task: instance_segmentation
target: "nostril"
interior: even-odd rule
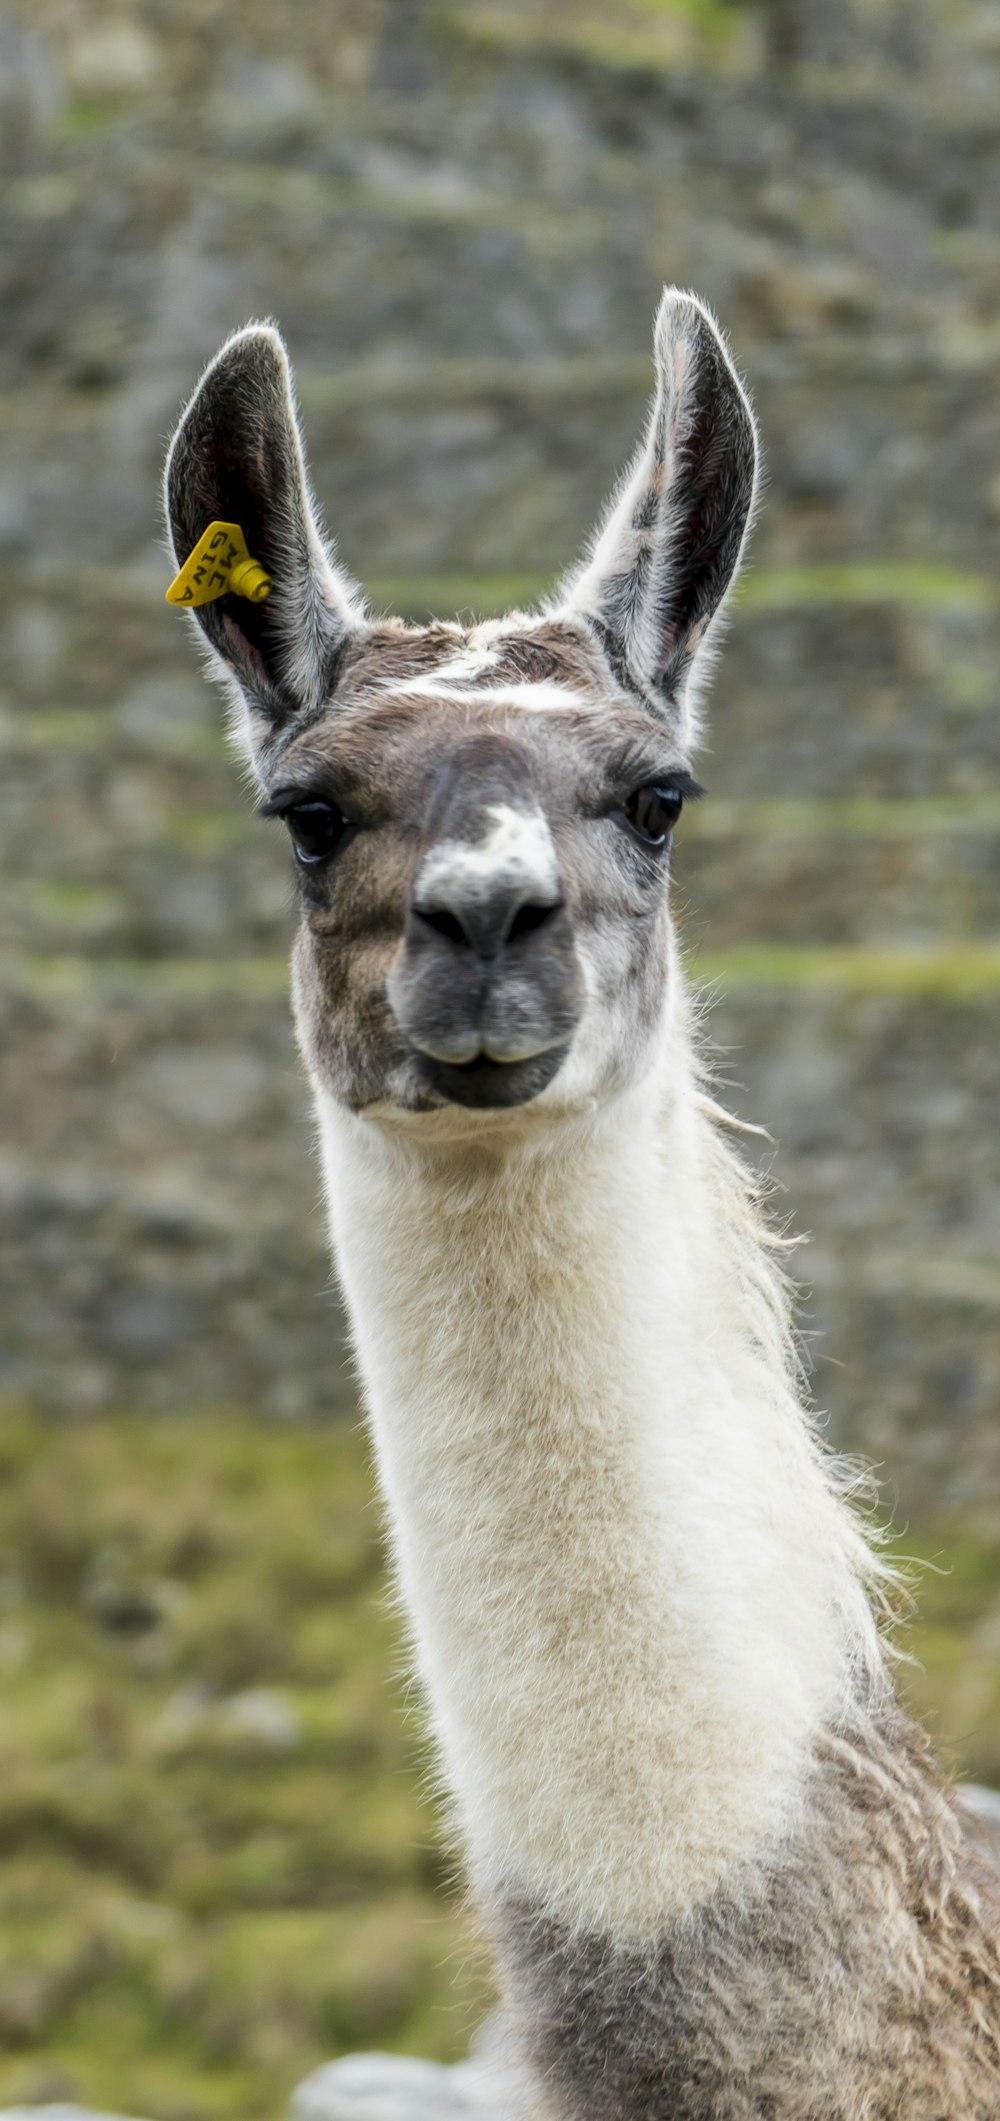
[[[463,903],[415,902],[411,908],[417,937],[428,932],[486,961],[494,959],[507,947],[533,934],[563,908],[564,900],[525,900],[519,903],[514,894],[506,891],[488,897],[472,898]]]
[[[506,941],[511,942],[538,929],[561,909],[562,900],[543,904],[530,902],[521,905],[515,913],[508,930]]]
[[[442,906],[435,908],[416,908],[420,920],[433,931],[452,942],[465,946],[469,945],[470,939],[460,920],[451,912]]]

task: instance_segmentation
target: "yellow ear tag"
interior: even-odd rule
[[[204,605],[227,593],[232,593],[256,603],[263,601],[271,591],[271,581],[262,565],[250,557],[242,530],[238,525],[217,521],[211,523],[165,593],[167,601],[180,606],[194,607]]]

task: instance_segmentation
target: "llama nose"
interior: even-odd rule
[[[534,880],[508,879],[488,888],[465,888],[457,881],[415,891],[411,906],[412,921],[418,930],[431,931],[461,951],[470,951],[485,965],[496,961],[506,948],[542,928],[562,910],[564,902],[559,886]]]
[[[388,1001],[401,1030],[422,1061],[455,1071],[479,1062],[494,1065],[528,1062],[566,1045],[580,1014],[580,977],[556,847],[542,811],[499,801],[459,815],[427,851],[412,884],[402,947],[388,975]],[[450,1076],[444,1087],[449,1096],[454,1086]]]

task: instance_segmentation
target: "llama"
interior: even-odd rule
[[[353,1326],[402,1596],[474,1907],[489,1939],[531,2121],[996,2121],[1000,2113],[1000,1944],[994,1895],[916,1730],[897,1707],[878,1622],[884,1570],[802,1405],[783,1283],[743,1165],[700,1073],[667,899],[670,836],[694,782],[699,696],[752,515],[758,474],[755,422],[717,326],[696,297],[668,289],[656,320],[656,389],[643,439],[585,559],[543,608],[467,628],[372,619],[321,535],[308,487],[286,356],[276,330],[252,325],[223,346],[182,417],[167,463],[167,520],[179,565],[216,518],[240,526],[270,588],[260,602],[225,594],[194,612],[231,696],[234,734],[293,846],[303,913],[292,964],[296,1025],[316,1105],[334,1251]]]

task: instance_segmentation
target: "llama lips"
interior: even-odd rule
[[[525,1059],[507,1062],[496,1061],[483,1054],[462,1065],[441,1061],[418,1051],[414,1057],[421,1080],[444,1101],[475,1109],[498,1109],[515,1107],[529,1102],[540,1094],[554,1078],[568,1051],[568,1041]]]
[[[450,1100],[465,1104],[506,1104],[523,1102],[543,1088],[558,1068],[579,1021],[581,978],[568,915],[563,911],[542,935],[528,937],[494,967],[484,964],[471,949],[461,948],[438,936],[414,936],[388,980],[388,999],[399,1029],[416,1055],[422,1076]]]

